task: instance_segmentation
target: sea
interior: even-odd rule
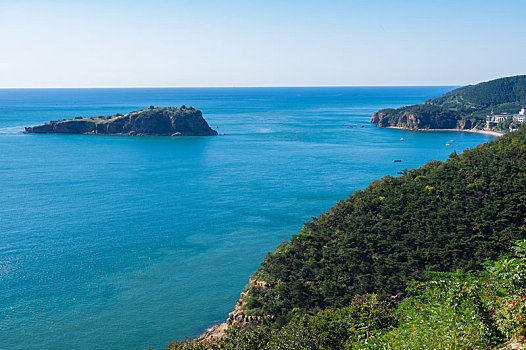
[[[452,87],[291,87],[269,88],[137,88],[115,89],[0,89],[0,349],[129,349],[164,348],[171,341],[197,336],[211,326],[225,321],[244,287],[266,254],[301,230],[302,225],[377,179],[436,160],[446,160],[450,154],[493,140],[491,135],[447,131],[410,131],[375,127],[370,121],[372,113],[380,109],[420,103],[454,88]],[[150,106],[192,106],[201,110],[205,119],[220,135],[212,137],[172,137],[22,134],[23,128],[59,119],[130,112]]]

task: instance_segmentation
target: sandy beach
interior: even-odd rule
[[[503,135],[504,135],[504,133],[493,131],[482,130],[470,129],[410,129],[394,126],[389,126],[385,128],[388,128],[404,130],[425,131],[447,131],[466,132],[477,133],[490,135],[499,137]]]

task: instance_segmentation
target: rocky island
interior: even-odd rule
[[[80,134],[126,135],[133,136],[212,136],[217,135],[217,132],[211,128],[203,117],[201,111],[192,107],[181,106],[180,108],[170,107],[156,108],[150,105],[150,108],[131,112],[125,115],[120,114],[116,114],[112,116],[102,116],[86,118],[78,117],[57,121],[52,121],[42,125],[31,127],[26,127],[24,133],[57,133]]]
[[[480,130],[484,128],[487,116],[495,113],[510,114],[517,113],[526,103],[526,75],[506,77],[474,85],[470,85],[455,89],[441,96],[427,100],[423,104],[407,106],[395,109],[391,108],[385,109],[375,112],[372,116],[371,122],[380,127],[395,127],[404,129],[419,130],[439,129]],[[504,123],[498,130],[506,130],[514,120],[510,120],[508,124]]]

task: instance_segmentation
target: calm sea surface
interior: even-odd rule
[[[229,88],[0,90],[0,349],[128,349],[163,348],[169,341],[197,335],[216,322],[225,320],[253,271],[257,269],[265,254],[293,235],[309,220],[375,179],[408,168],[418,167],[432,159],[445,160],[453,150],[461,151],[494,138],[486,135],[449,132],[414,132],[377,128],[369,123],[371,114],[378,109],[418,103],[451,89],[446,87],[335,88]],[[207,121],[222,136],[185,138],[69,135],[21,135],[23,127],[63,118],[123,113],[150,106],[179,106],[183,104],[201,109]]]

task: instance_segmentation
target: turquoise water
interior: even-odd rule
[[[493,139],[488,135],[448,132],[416,132],[376,128],[369,123],[371,113],[381,108],[417,103],[448,91],[448,87],[353,88],[233,88],[0,90],[0,349],[126,349],[163,348],[169,341],[197,335],[216,322],[225,320],[250,276],[267,252],[299,230],[303,224],[375,179],[408,168],[419,166],[432,159],[445,160],[449,154]],[[81,135],[26,135],[19,133],[25,127],[55,119],[123,113],[149,106],[178,106],[183,104],[201,109],[210,125],[218,130],[221,136],[176,138]]]

